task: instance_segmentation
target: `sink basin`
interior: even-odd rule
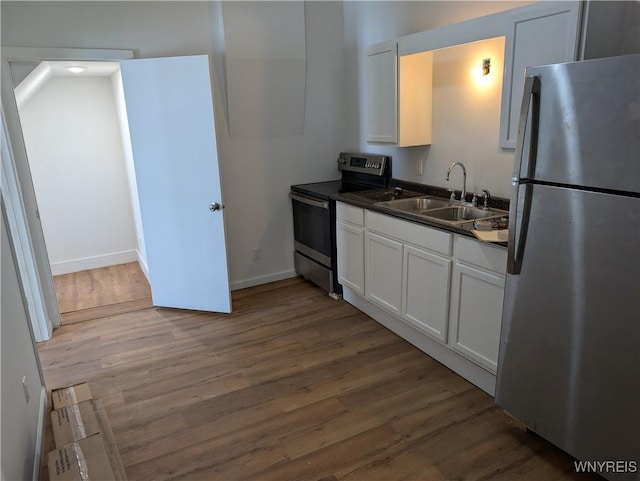
[[[471,223],[475,220],[502,217],[509,214],[505,211],[495,210],[473,207],[470,205],[460,205],[452,204],[449,200],[431,196],[421,196],[418,197],[390,200],[382,202],[377,202],[376,205],[403,212],[410,215],[445,224],[452,226],[463,228],[467,223]]]
[[[437,209],[429,211],[424,211],[420,213],[426,217],[427,217],[453,223],[498,216],[502,214],[494,211],[464,206],[452,206],[450,207]]]
[[[423,211],[445,207],[449,205],[449,201],[442,199],[430,197],[416,197],[407,199],[393,200],[379,203],[378,205],[411,213],[422,213]]]

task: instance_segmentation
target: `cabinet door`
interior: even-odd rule
[[[393,41],[369,47],[367,55],[367,110],[366,141],[396,143],[398,139],[397,126],[398,126],[397,113],[397,43]]]
[[[398,147],[404,147],[431,144],[432,136],[433,52],[429,51],[398,57]]]
[[[449,343],[452,348],[470,358],[493,373],[496,373],[499,346],[503,299],[504,295],[504,277],[491,272],[473,268],[464,264],[456,262],[453,273],[451,307],[451,317]]]
[[[450,284],[451,260],[410,246],[404,246],[404,277],[402,309],[402,317],[420,330],[446,343],[447,327],[449,312],[449,288]]]
[[[519,9],[508,16],[506,32],[505,61],[500,127],[500,148],[515,148],[524,84],[524,75],[526,67],[567,62],[576,60],[578,55],[581,9],[580,2],[543,2],[528,8]]]
[[[403,244],[388,238],[367,231],[366,236],[365,258],[366,266],[365,297],[375,303],[397,315],[401,316],[402,286]]]
[[[338,281],[342,286],[347,287],[364,296],[364,229],[339,221],[336,224],[337,259]]]

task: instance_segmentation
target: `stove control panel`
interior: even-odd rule
[[[338,170],[345,171],[357,172],[380,176],[388,176],[389,159],[387,156],[356,153],[341,153],[338,159]]]

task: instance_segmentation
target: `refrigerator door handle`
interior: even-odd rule
[[[518,182],[521,177],[530,178],[534,175],[538,138],[540,82],[539,78],[535,76],[529,76],[525,78],[523,97],[518,127],[517,143],[515,152],[513,180]],[[526,170],[524,174],[522,172],[524,151],[526,138],[526,133],[530,109],[531,107],[531,122],[527,160],[524,166]]]
[[[511,219],[515,219],[509,230],[507,268],[509,274],[516,275],[520,275],[526,241],[531,209],[533,184],[521,184],[514,182],[512,189],[512,205],[516,207],[510,210],[510,225]],[[519,219],[515,211],[517,208],[521,188],[524,188],[524,196],[521,215]]]
[[[529,76],[525,78],[524,91],[518,130],[518,138],[514,161],[514,171],[512,181],[512,191],[509,217],[511,226],[509,230],[508,243],[508,256],[507,269],[509,274],[516,275],[520,273],[529,218],[531,203],[531,184],[520,184],[522,172],[525,141],[530,108],[532,121],[530,128],[528,152],[524,177],[530,179],[534,174],[537,151],[539,116],[540,81],[538,77]],[[525,196],[521,219],[518,220],[520,185],[525,186]]]

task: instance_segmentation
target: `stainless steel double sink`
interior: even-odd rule
[[[478,220],[482,220],[497,219],[508,215],[508,212],[495,209],[488,209],[475,207],[467,204],[431,196],[421,196],[410,198],[400,199],[381,202],[377,202],[376,205],[399,211],[404,213],[421,217],[436,222],[448,225],[461,227],[468,223],[470,224]]]

